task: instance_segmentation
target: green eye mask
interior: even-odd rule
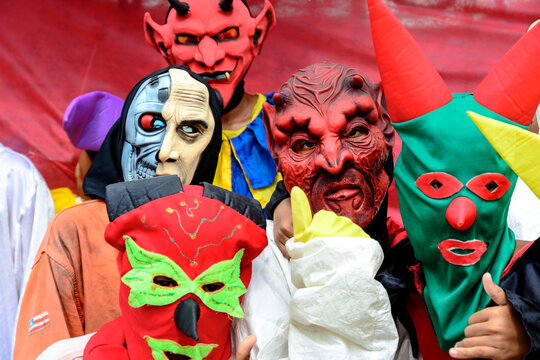
[[[239,301],[240,296],[246,292],[246,288],[240,278],[240,263],[243,255],[244,249],[239,250],[233,259],[222,261],[211,266],[192,281],[183,270],[173,261],[164,255],[150,252],[138,246],[130,236],[124,236],[126,243],[126,250],[132,269],[121,278],[122,282],[130,288],[129,305],[135,308],[145,305],[161,306],[171,304],[189,293],[195,294],[207,306],[214,311],[226,313],[234,317],[242,318],[244,314]],[[155,280],[161,278],[169,278],[166,287]]]
[[[194,346],[182,346],[172,341],[155,339],[148,336],[145,338],[149,347],[152,349],[152,355],[155,360],[168,360],[168,358],[165,354],[165,352],[186,356],[193,360],[201,360],[206,358],[217,345],[211,344],[198,344]]]

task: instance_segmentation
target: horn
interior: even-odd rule
[[[233,9],[233,4],[232,6],[233,0],[220,0],[219,5],[220,9],[225,12],[231,12]]]
[[[384,90],[390,116],[393,122],[404,122],[421,116],[445,105],[452,99],[452,94],[435,68],[406,29],[384,4],[381,0],[367,0],[372,34],[376,58]]]
[[[496,66],[484,79],[477,88],[473,95],[477,102],[494,112],[510,120],[522,125],[530,125],[540,100],[540,70],[538,66],[540,58],[540,26],[535,26],[528,32],[510,49]]]
[[[540,163],[537,156],[540,152],[540,136],[529,131],[522,129],[517,126],[505,123],[468,111],[467,113],[472,119],[498,153],[508,164],[512,169],[528,186],[536,195],[540,199]]]
[[[272,97],[272,99],[276,107],[280,107],[283,106],[284,102],[285,102],[283,98],[279,92],[276,92]]]
[[[351,87],[358,90],[362,89],[363,85],[364,85],[364,81],[362,77],[359,75],[357,74],[353,76],[351,80]]]
[[[178,15],[183,17],[184,16],[189,12],[190,7],[188,3],[177,0],[168,0],[172,8],[174,8],[178,14]]]

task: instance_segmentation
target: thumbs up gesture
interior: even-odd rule
[[[469,321],[469,325],[464,329],[465,338],[448,351],[451,357],[458,359],[481,358],[500,360],[523,359],[530,347],[530,340],[523,326],[519,315],[508,301],[506,294],[503,289],[494,283],[490,274],[486,272],[482,278],[484,289],[497,306],[487,308],[477,312],[470,316]]]

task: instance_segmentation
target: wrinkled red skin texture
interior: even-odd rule
[[[266,34],[274,26],[275,16],[271,4],[266,2],[265,7],[257,18],[252,18],[246,6],[239,0],[233,0],[233,9],[230,13],[222,11],[218,5],[220,0],[185,0],[189,5],[189,12],[184,16],[180,16],[173,8],[169,13],[165,25],[159,25],[152,20],[149,14],[145,14],[146,32],[147,40],[160,51],[170,64],[180,64],[199,74],[205,74],[230,72],[230,79],[208,79],[209,84],[220,93],[225,107],[229,102],[236,88],[247,72],[253,60],[259,53]],[[175,40],[178,34],[187,34],[196,36],[201,40],[194,44],[182,44]],[[238,37],[231,39],[221,40],[217,39],[217,35],[230,28],[238,28]],[[261,33],[258,43],[254,43],[253,36],[258,29]],[[163,47],[167,48],[167,52],[163,53]]]
[[[385,109],[381,105],[381,90],[364,74],[341,65],[315,64],[295,74],[281,87],[279,92],[285,103],[274,109],[267,105],[265,121],[269,132],[269,143],[288,191],[298,185],[307,195],[313,213],[324,209],[349,218],[362,227],[368,225],[376,214],[383,200],[389,185],[389,177],[383,168],[392,148],[394,132]],[[351,87],[352,75],[360,75],[364,80],[363,88],[359,89]],[[307,144],[303,150],[301,144]]]

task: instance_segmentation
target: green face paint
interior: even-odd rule
[[[214,264],[195,278],[191,280],[179,266],[165,255],[150,252],[138,246],[129,236],[125,236],[126,242],[126,250],[132,269],[122,277],[122,282],[130,288],[129,301],[130,306],[136,308],[146,305],[162,306],[171,304],[187,294],[191,293],[199,297],[204,304],[214,311],[227,313],[231,316],[240,318],[244,316],[240,303],[240,296],[246,292],[246,288],[240,278],[240,264],[244,250],[242,249],[237,252],[233,259],[219,262]],[[173,280],[166,286],[161,286],[157,280],[160,276]]]
[[[165,353],[166,352],[189,357],[192,360],[201,360],[206,358],[217,345],[213,344],[204,344],[200,343],[194,346],[182,346],[173,341],[154,339],[146,335],[145,339],[148,345],[151,349],[154,360],[169,360]]]
[[[508,208],[516,176],[495,151],[466,113],[467,109],[502,121],[510,122],[478,104],[471,94],[455,94],[453,100],[446,105],[420,117],[406,122],[393,124],[403,141],[403,147],[394,171],[403,221],[417,258],[421,262],[426,281],[423,296],[441,348],[446,351],[462,338],[469,316],[488,305],[490,298],[483,290],[481,279],[483,273],[490,272],[495,282],[499,279],[513,252],[516,239],[506,223]],[[470,210],[464,221],[457,216],[459,205]]]

